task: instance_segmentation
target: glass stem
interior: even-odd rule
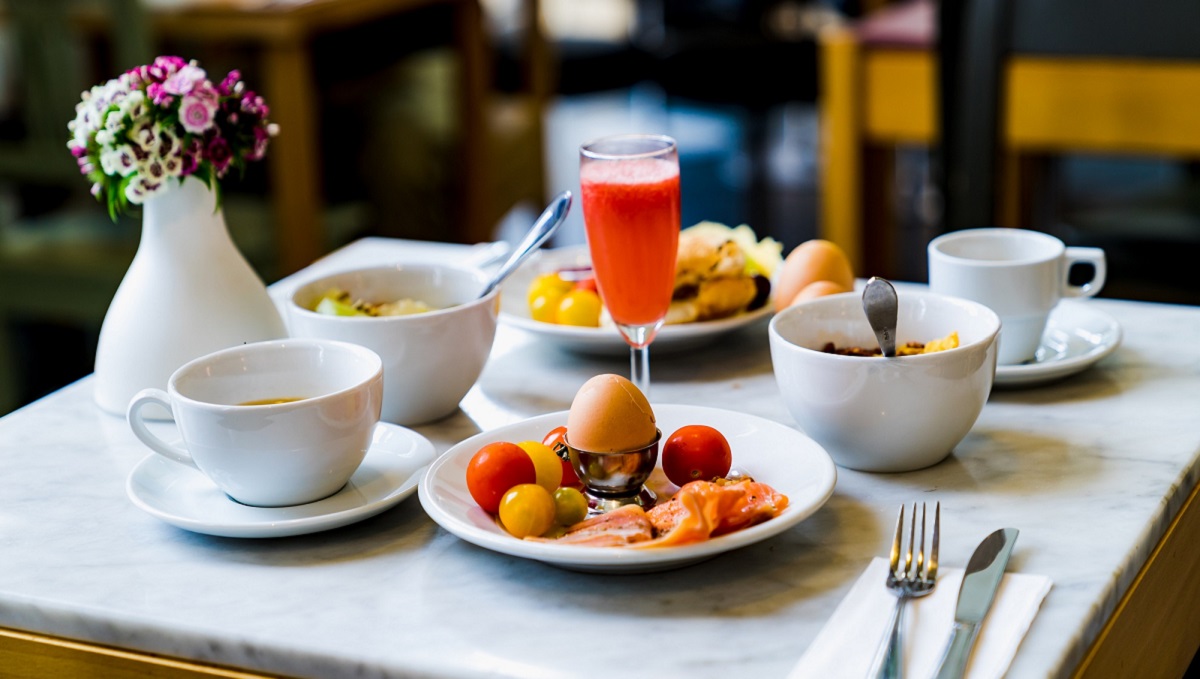
[[[643,346],[631,348],[631,381],[646,397],[649,401],[650,394],[649,351],[648,344]]]

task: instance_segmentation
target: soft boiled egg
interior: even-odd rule
[[[657,437],[656,418],[645,396],[629,379],[613,374],[602,374],[588,380],[578,391],[572,403],[568,416],[566,437],[570,446],[589,452],[602,453],[624,452],[645,447]]]

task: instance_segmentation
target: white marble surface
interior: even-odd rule
[[[94,407],[90,377],[0,420],[0,625],[199,660],[303,676],[456,676],[583,677],[637,668],[639,675],[666,677],[784,677],[873,556],[885,554],[896,509],[903,502],[939,500],[943,506],[942,564],[961,568],[979,539],[1001,525],[1022,529],[1010,570],[1049,575],[1055,584],[1013,664],[1009,677],[1066,676],[1076,664],[1200,475],[1200,347],[1187,339],[1200,335],[1200,309],[1099,300],[1086,302],[1115,316],[1127,330],[1122,348],[1090,370],[1053,386],[994,393],[973,430],[950,458],[929,470],[885,476],[841,470],[833,499],[814,516],[778,537],[685,569],[655,574],[608,576],[575,573],[474,548],[437,528],[413,498],[366,522],[316,535],[265,540],[221,539],[184,532],[141,512],[125,497],[125,477],[146,452],[121,420]],[[455,416],[419,429],[440,451],[480,430],[567,407],[577,388],[594,373],[628,371],[626,360],[582,357],[547,348],[515,329],[502,328],[485,373]],[[793,424],[781,403],[771,370],[764,324],[690,355],[652,359],[653,401],[721,406]],[[353,261],[454,255],[452,248],[364,240],[317,265],[337,269]]]

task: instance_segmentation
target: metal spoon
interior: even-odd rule
[[[482,298],[490,293],[515,271],[520,264],[551,237],[566,217],[572,201],[571,191],[562,191],[542,213],[509,258],[500,268],[493,279],[485,287],[478,297]]]
[[[887,280],[872,276],[868,281],[863,291],[863,309],[885,357],[894,357],[896,353],[895,335],[898,315],[898,302],[896,290]]]

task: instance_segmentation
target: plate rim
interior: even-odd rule
[[[682,566],[762,541],[786,531],[806,519],[826,504],[836,488],[838,470],[827,451],[809,436],[788,425],[753,414],[708,406],[654,403],[653,407],[660,417],[668,413],[717,411],[724,416],[731,415],[785,430],[805,441],[820,466],[820,476],[826,484],[816,486],[819,497],[809,506],[800,509],[793,504],[776,518],[742,530],[699,543],[643,550],[616,548],[600,548],[526,541],[498,532],[491,532],[462,521],[439,504],[433,488],[441,470],[471,449],[504,436],[507,431],[566,420],[567,410],[539,415],[474,435],[450,448],[430,465],[419,485],[418,496],[423,508],[433,521],[459,539],[490,551],[567,568],[580,567],[606,571],[659,569]],[[461,484],[451,484],[466,492],[464,479]]]
[[[542,322],[506,310],[502,299],[498,315],[501,321],[512,326],[565,345],[579,346],[588,345],[611,345],[619,349],[628,347],[615,327],[586,327],[566,326]],[[773,296],[762,307],[720,319],[668,325],[664,325],[657,334],[656,341],[666,343],[713,338],[723,333],[750,325],[773,314]],[[530,270],[548,257],[565,259],[587,255],[587,246],[576,244],[557,248],[540,250],[518,268],[516,273]],[[510,296],[514,294],[512,286],[516,282],[510,279],[505,287]],[[522,291],[521,300],[525,297]]]
[[[1048,324],[1058,315],[1075,314],[1090,316],[1092,320],[1104,325],[1104,334],[1111,341],[1095,343],[1085,352],[1059,360],[1031,364],[997,365],[994,382],[998,385],[1017,385],[1038,383],[1072,375],[1087,368],[1116,351],[1123,341],[1124,329],[1113,316],[1081,300],[1065,300],[1052,310]],[[1084,327],[1084,323],[1076,323],[1066,330],[1072,334],[1079,328]]]
[[[244,538],[261,538],[286,537],[314,533],[341,527],[372,517],[398,504],[415,493],[420,481],[437,456],[436,450],[430,440],[409,428],[380,420],[377,426],[405,436],[415,448],[414,458],[425,461],[401,482],[377,499],[338,511],[310,516],[273,520],[266,517],[260,521],[214,522],[176,514],[148,502],[137,488],[136,477],[146,473],[150,465],[164,463],[180,467],[179,472],[200,473],[166,459],[157,453],[151,452],[137,463],[126,477],[126,495],[135,506],[165,523],[193,532],[221,537]],[[290,508],[254,508],[267,511],[275,509],[282,511]]]

